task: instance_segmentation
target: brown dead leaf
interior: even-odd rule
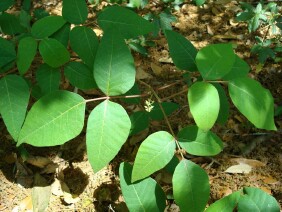
[[[37,167],[42,168],[46,167],[49,164],[53,162],[49,159],[45,157],[37,156],[31,156],[25,161],[28,163],[32,165]]]
[[[162,73],[162,68],[156,64],[155,63],[151,63],[151,65],[150,65],[153,72],[156,76],[160,76]]]
[[[22,200],[19,204],[19,206],[17,206],[18,210],[15,210],[16,211],[32,211],[33,207],[32,202],[32,197],[30,196],[28,196]],[[14,208],[13,210],[14,212]]]
[[[136,71],[136,79],[140,80],[145,79],[149,79],[153,78],[152,75],[151,75],[146,72],[140,67],[138,67]]]
[[[56,169],[60,166],[57,164],[52,162],[52,163],[47,165],[40,173],[42,174],[46,173],[44,174],[49,174],[57,172],[56,171]]]
[[[231,166],[226,170],[224,171],[227,173],[240,173],[247,174],[251,172],[252,168],[251,166],[247,164],[242,163],[240,164]]]
[[[241,163],[247,164],[253,168],[264,167],[266,164],[260,161],[252,159],[240,158],[232,158],[231,161],[238,162],[236,163],[243,164]]]
[[[16,162],[17,158],[17,157],[16,153],[12,153],[8,155],[7,155],[4,157],[4,161],[9,164],[12,164]]]
[[[209,25],[207,25],[207,33],[210,35],[214,35],[213,31]]]
[[[270,176],[268,177],[266,177],[263,179],[264,183],[271,184],[276,184],[280,182],[276,179]]]

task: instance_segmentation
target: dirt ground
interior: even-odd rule
[[[130,137],[114,160],[107,167],[95,174],[87,160],[85,138],[85,130],[76,138],[59,147],[44,148],[26,147],[29,152],[33,157],[24,163],[17,156],[16,149],[1,120],[0,125],[0,212],[13,211],[32,211],[32,189],[34,193],[38,185],[47,184],[47,190],[41,191],[43,195],[51,194],[49,205],[47,211],[53,212],[60,211],[128,211],[122,197],[119,185],[118,170],[119,162],[124,161],[133,162],[140,142],[151,133],[157,130],[169,130],[164,122],[152,122],[149,129],[145,130],[136,136]],[[260,188],[272,195],[282,204],[282,125],[281,116],[275,119],[278,131],[274,132],[255,129],[235,108],[231,106],[231,113],[226,126],[216,125],[212,130],[224,141],[225,147],[222,153],[214,157],[192,157],[191,159],[205,169],[209,176],[211,187],[209,204],[225,196],[246,186],[251,186]],[[254,43],[254,35],[248,33],[246,23],[235,23],[234,18],[240,8],[237,1],[212,1],[203,7],[196,7],[189,3],[181,5],[180,10],[173,13],[179,20],[173,24],[174,29],[184,35],[199,49],[211,43],[218,43],[231,42],[237,45],[236,52],[240,57],[246,60],[251,67],[250,76],[258,80],[272,92],[276,106],[282,104],[282,65],[268,61],[260,71],[257,65],[257,58],[250,54],[250,49]],[[139,78],[156,88],[165,85],[171,84],[180,79],[180,74],[173,65],[169,57],[168,45],[164,37],[160,36],[155,42],[157,47],[149,48],[149,56],[145,57],[134,53],[136,67]],[[186,91],[176,96],[172,95],[185,89],[185,83],[181,82],[162,90],[158,94],[162,99],[171,96],[167,100],[181,105],[180,109],[168,117],[175,131],[194,123],[187,105]],[[172,195],[171,174],[164,170],[152,175],[162,186],[167,195]],[[55,0],[51,1],[42,0],[41,4],[35,5],[44,7],[54,14],[61,14],[61,3]],[[229,173],[225,172],[230,166],[245,163],[252,167],[251,173]],[[162,10],[162,4],[151,2],[148,8],[156,12]],[[177,206],[168,201],[169,211],[178,211]],[[102,32],[94,24],[90,25],[98,34]],[[79,93],[85,96],[91,96],[93,91]],[[95,14],[89,14],[90,21],[95,18]],[[132,111],[132,106],[127,106],[128,112]],[[140,90],[145,91],[142,85]]]

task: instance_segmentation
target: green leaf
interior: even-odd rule
[[[141,93],[137,83],[135,83],[131,89],[124,94],[125,96],[136,95],[140,95]],[[139,97],[135,97],[137,98],[122,98],[121,100],[126,103],[131,104],[139,104],[141,100],[141,98]]]
[[[36,54],[37,48],[37,43],[35,39],[31,37],[26,37],[22,39],[21,39],[18,46],[17,61],[17,66],[20,73],[22,75],[26,73],[30,67],[31,64]]]
[[[70,33],[70,44],[71,48],[75,51],[87,66],[88,65],[92,70],[94,62],[96,54],[98,47],[98,43],[99,45],[98,39],[94,31],[91,29],[87,27],[83,26],[78,26],[74,28],[73,28]]]
[[[70,60],[70,55],[66,48],[60,42],[55,39],[51,38],[47,39],[45,39],[40,42],[39,47],[39,51],[45,63],[46,63],[52,67],[55,68],[59,67],[63,65]]]
[[[194,3],[198,6],[200,6],[204,4],[205,2],[205,0],[193,0],[193,4]]]
[[[219,154],[222,150],[223,148],[223,144],[221,140],[217,135],[210,131],[204,131],[200,129],[196,126],[188,126],[190,127],[186,127],[179,131],[178,136],[179,142],[181,147],[185,149],[189,154],[200,156],[211,156]]]
[[[13,61],[0,68],[0,73],[3,73],[10,70],[11,69],[15,67],[15,61]]]
[[[87,18],[88,12],[88,10],[87,5],[85,0],[63,0],[62,14],[64,18],[64,19],[73,24],[81,24],[85,22]]]
[[[175,140],[173,136],[167,132],[163,131],[158,132],[154,133],[149,136],[144,140],[139,148],[134,164],[132,175],[132,182],[142,179],[165,167],[169,163],[172,158],[174,154],[175,148]]]
[[[188,100],[191,112],[198,127],[203,130],[207,131],[212,128],[218,117],[220,106],[219,94],[218,94],[217,90],[212,84],[204,82],[196,82],[196,83],[192,85],[188,92]]]
[[[2,12],[8,9],[13,5],[15,4],[15,0],[1,0],[0,3],[0,12]]]
[[[18,142],[18,146],[23,143],[27,143],[31,145],[40,147],[45,146],[51,146],[60,145],[74,138],[79,135],[83,128],[84,123],[85,109],[85,100],[78,94],[67,91],[55,91],[39,99],[32,107],[27,116],[19,136]]]
[[[165,10],[159,14],[160,24],[160,26],[163,32],[165,32],[165,30],[172,30],[171,23],[173,22],[177,22],[177,18],[173,15],[171,13],[169,10]]]
[[[240,191],[237,191],[217,201],[209,206],[205,212],[230,212],[234,211],[235,208],[240,198]]]
[[[67,48],[69,41],[70,29],[70,25],[71,24],[67,23],[64,25],[50,37],[53,38],[59,41],[60,42]]]
[[[43,18],[42,18],[34,23],[31,29],[32,36],[38,39],[42,39],[50,36],[60,29],[66,22],[63,18],[62,16],[47,16]]]
[[[61,75],[59,69],[56,69],[51,67],[46,64],[43,64],[37,69],[36,74],[36,79],[40,88],[42,96],[50,93],[59,89]]]
[[[222,79],[227,80],[231,80],[236,78],[243,77],[247,76],[247,75],[250,70],[250,68],[248,64],[242,59],[237,55],[235,55],[235,61],[229,73],[222,77]]]
[[[192,162],[188,160],[184,159],[179,163],[174,172],[172,181],[174,198],[176,202],[179,206],[181,211],[190,212],[203,212],[207,203],[209,196],[210,191],[209,180],[207,173],[199,166]]]
[[[127,206],[130,211],[138,212],[153,211],[157,212],[158,211],[164,211],[166,204],[166,197],[163,191],[160,186],[156,182],[156,181],[151,178],[147,178],[141,181],[135,183],[131,183],[132,165],[124,162],[120,164],[119,171],[120,183],[123,196]]]
[[[0,80],[0,110],[2,118],[6,126],[8,131],[11,135],[16,142],[18,137],[18,136],[26,115],[26,112],[29,100],[29,87],[24,79],[16,75],[7,75]]]
[[[229,116],[229,102],[227,97],[225,91],[221,85],[217,83],[212,84],[214,85],[217,90],[218,94],[219,94],[220,106],[218,117],[216,121],[216,122],[222,124],[220,125],[224,125],[227,121]]]
[[[196,57],[196,62],[198,69],[200,72],[203,78],[209,80],[214,80],[222,78],[224,76],[231,71],[232,68],[235,61],[235,55],[232,48],[232,44],[212,44],[201,49],[198,53]]]
[[[107,96],[111,96],[123,94],[127,92],[134,85],[135,79],[135,73],[134,60],[127,46],[124,41],[118,33],[110,33],[103,36],[97,52],[94,64],[94,77],[96,82],[98,86]]]
[[[256,212],[260,212],[264,211],[271,212],[279,212],[280,208],[278,203],[275,199],[275,198],[263,191],[257,188],[245,187],[243,191],[245,195],[241,197],[238,203],[238,211],[241,212],[245,212],[249,211]]]
[[[121,34],[123,38],[132,38],[149,33],[153,30],[153,25],[148,21],[139,16],[134,12],[123,7],[119,6],[113,6],[106,8],[98,17],[98,22],[99,26],[103,29],[104,32],[111,31],[114,29],[115,33]]]
[[[134,135],[144,130],[149,127],[149,118],[147,112],[143,111],[137,111],[130,115],[131,125],[130,135]]]
[[[20,25],[22,26],[29,31],[30,31],[31,26],[30,25],[31,18],[32,18],[29,13],[24,10],[21,10],[19,17]]]
[[[0,66],[1,68],[6,65],[15,60],[16,58],[16,54],[15,47],[13,43],[1,37],[0,38]]]
[[[34,18],[37,20],[41,19],[45,17],[50,16],[49,12],[45,10],[42,8],[36,8],[38,9],[34,9],[33,14],[34,14]]]
[[[23,33],[25,30],[23,26],[21,26],[19,19],[19,18],[14,15],[13,15],[6,13],[2,13],[0,16],[0,23],[1,31],[5,34],[11,35],[15,35],[21,33]]]
[[[182,70],[197,71],[197,68],[195,60],[197,54],[197,50],[189,40],[188,40],[182,35],[176,32],[167,30],[165,33],[168,42],[170,54],[174,63],[176,67]]]
[[[72,85],[80,89],[90,89],[97,88],[96,82],[94,81],[93,72],[89,67],[82,63],[78,62],[71,62],[67,64],[64,69],[64,73],[65,75]]]
[[[105,100],[105,101],[96,106],[90,114],[88,120],[86,137],[87,153],[89,161],[94,171],[97,172],[107,165],[117,154],[128,137],[131,125],[130,120],[126,112],[122,106],[109,100]]]
[[[230,81],[228,85],[229,91],[230,96],[234,104],[243,115],[252,123],[258,128],[269,130],[275,130],[277,129],[274,123],[274,105],[273,98],[270,92],[266,89],[262,87],[260,83],[250,78],[245,77],[243,78],[237,78]]]
[[[149,112],[148,113],[148,114],[151,119],[160,121],[160,120],[164,119],[164,116],[159,104],[158,103],[154,103],[153,105],[153,109]],[[179,109],[179,105],[175,103],[171,102],[162,102],[161,104],[163,108],[166,115],[168,116],[178,109]]]

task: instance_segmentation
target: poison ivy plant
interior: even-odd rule
[[[198,50],[182,35],[173,31],[170,23],[176,20],[169,12],[163,12],[156,18],[148,18],[151,22],[140,16],[133,11],[116,5],[107,7],[97,15],[98,26],[103,30],[103,36],[98,38],[87,21],[88,7],[84,0],[63,0],[62,16],[53,16],[43,11],[35,10],[33,19],[29,14],[31,8],[30,1],[25,1],[19,17],[6,12],[15,2],[11,0],[0,1],[0,26],[3,34],[8,36],[0,36],[0,113],[9,133],[21,150],[27,144],[39,147],[61,145],[76,137],[83,131],[85,122],[87,155],[94,172],[98,172],[110,163],[119,152],[129,136],[135,135],[150,127],[152,123],[163,120],[167,124],[168,133],[164,128],[151,133],[140,144],[133,165],[124,162],[120,163],[119,174],[122,194],[130,211],[164,211],[166,204],[166,195],[160,186],[152,177],[163,169],[172,175],[172,186],[173,198],[182,211],[203,211],[208,201],[210,189],[208,175],[200,166],[187,159],[186,153],[198,156],[213,156],[223,151],[223,142],[212,130],[217,123],[225,124],[228,119],[230,101],[257,129],[276,130],[274,119],[274,102],[270,92],[248,76],[250,69],[247,63],[234,53],[232,44],[212,44]],[[145,43],[146,38],[159,34],[161,29],[167,40],[171,57],[180,74],[185,73],[182,80],[188,83],[185,92],[188,99],[187,105],[181,105],[171,102],[163,102],[154,86],[135,78],[136,73],[134,59],[129,48],[135,40]],[[277,211],[277,203],[272,197],[257,189],[245,188],[243,192],[239,191],[211,205],[207,211],[233,210],[236,206],[239,211],[268,210],[265,205],[269,206],[270,211]],[[175,116],[188,105],[196,125],[185,126],[177,132],[169,122],[170,117]],[[96,89],[94,98],[85,99],[86,95],[81,96],[81,90]],[[131,7],[142,7],[147,1],[130,1]],[[165,1],[165,3],[179,4],[183,1]],[[194,81],[189,77],[191,72],[197,76]],[[70,89],[64,90],[65,84],[70,84]],[[206,1],[194,1],[199,5]],[[139,88],[139,83],[142,85],[143,94]]]

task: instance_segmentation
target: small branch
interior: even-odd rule
[[[188,88],[185,88],[185,89],[179,92],[175,93],[172,95],[161,99],[162,102],[170,99],[174,97],[179,95],[188,91]]]
[[[149,88],[156,99],[164,116],[166,123],[171,133],[174,138],[178,149],[181,150],[181,148],[178,141],[177,142],[177,138],[173,130],[166,114],[163,108],[161,103],[163,102],[161,100],[153,88],[148,84],[140,80],[139,81],[139,82]],[[184,158],[184,157],[181,151],[179,151],[182,158],[183,160]]]
[[[218,81],[208,80],[204,82],[215,83],[217,83],[228,84],[228,81],[222,81],[218,80],[220,81]]]
[[[90,99],[85,100],[86,103],[91,102],[103,100],[110,99],[117,99],[132,98],[145,97],[150,95],[148,94],[144,93],[146,94],[135,95],[119,96],[109,96],[101,97]]]

